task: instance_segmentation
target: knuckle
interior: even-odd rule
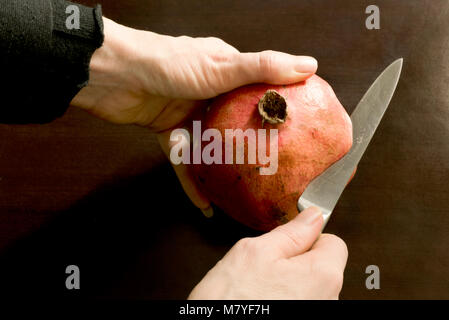
[[[251,238],[247,237],[242,239],[237,242],[235,246],[234,246],[237,251],[242,252],[249,256],[253,256],[258,255],[261,251],[261,246],[259,242],[256,238]]]
[[[277,232],[279,232],[285,238],[288,243],[289,246],[291,247],[300,249],[304,247],[305,243],[307,242],[304,236],[304,234],[294,228],[290,228],[285,225],[278,228]]]
[[[232,63],[235,58],[235,53],[229,52],[217,51],[216,51],[209,53],[208,56],[213,64],[217,69],[222,70],[223,67],[226,67],[227,64]]]
[[[177,36],[176,39],[177,39],[184,42],[189,42],[193,40],[193,38],[189,36],[183,35],[179,36]]]
[[[264,50],[266,51],[262,51],[259,55],[259,65],[260,69],[263,74],[270,74],[274,69],[275,56],[274,51],[270,50]]]
[[[226,44],[225,41],[224,42],[221,38],[215,37],[210,37],[208,38],[211,43],[216,43],[214,44],[222,45]]]
[[[199,38],[195,38],[199,41],[200,41],[203,47],[209,49],[209,50],[212,49],[222,48],[226,46],[226,43],[221,39],[217,37],[201,37]]]

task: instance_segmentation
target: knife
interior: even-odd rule
[[[404,59],[400,58],[389,65],[378,77],[364,95],[351,115],[351,119],[353,127],[353,144],[350,150],[345,156],[335,163],[314,179],[307,187],[298,200],[297,207],[300,212],[305,209],[311,206],[315,206],[320,208],[323,214],[324,223],[323,230],[327,223],[338,201],[354,170],[362,157],[384,114],[389,104],[397,85],[401,73],[403,60]]]

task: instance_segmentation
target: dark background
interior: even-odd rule
[[[390,106],[358,168],[358,173],[343,194],[326,229],[344,239],[349,247],[349,257],[341,299],[449,298],[449,55],[449,2],[445,0],[360,1],[336,0],[221,1],[173,0],[102,1],[104,15],[128,26],[171,35],[218,36],[244,52],[270,49],[315,56],[319,62],[318,74],[331,84],[342,103],[350,114],[369,86],[385,67],[397,58],[404,57],[403,72]],[[74,108],[70,108],[64,117],[46,125],[0,126],[0,289],[3,294],[60,295],[95,297],[146,298],[185,298],[193,287],[239,238],[258,234],[237,224],[221,213],[208,220],[190,204],[152,134],[143,128],[108,124]],[[74,292],[65,290],[65,266],[77,264],[81,271],[81,290]],[[365,8],[370,4],[378,5],[381,12],[381,30],[365,29]],[[372,264],[378,265],[381,273],[381,290],[365,289],[365,267]],[[97,1],[83,1],[92,6]]]

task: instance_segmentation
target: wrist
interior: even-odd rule
[[[89,66],[89,78],[88,85],[77,94],[72,101],[72,105],[82,107],[87,109],[95,105],[100,99],[104,99],[106,94],[113,89],[136,91],[140,90],[141,86],[141,82],[139,78],[139,72],[136,72],[138,64],[137,60],[139,59],[134,44],[136,30],[121,25],[109,19],[103,17],[104,31],[104,41],[102,46],[95,51],[91,58]]]

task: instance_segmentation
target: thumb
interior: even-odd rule
[[[264,242],[264,245],[273,257],[273,252],[275,258],[290,258],[308,251],[312,246],[320,234],[323,223],[322,214],[320,209],[316,207],[309,207],[301,212],[292,220],[285,224],[280,226],[265,234],[259,237],[260,241]]]
[[[242,73],[245,77],[245,83],[254,83],[261,82],[273,84],[288,84],[303,81],[315,73],[317,69],[318,64],[315,58],[307,56],[297,56],[275,51],[268,50],[266,51],[251,53],[241,53],[239,56],[239,63],[243,71]]]

